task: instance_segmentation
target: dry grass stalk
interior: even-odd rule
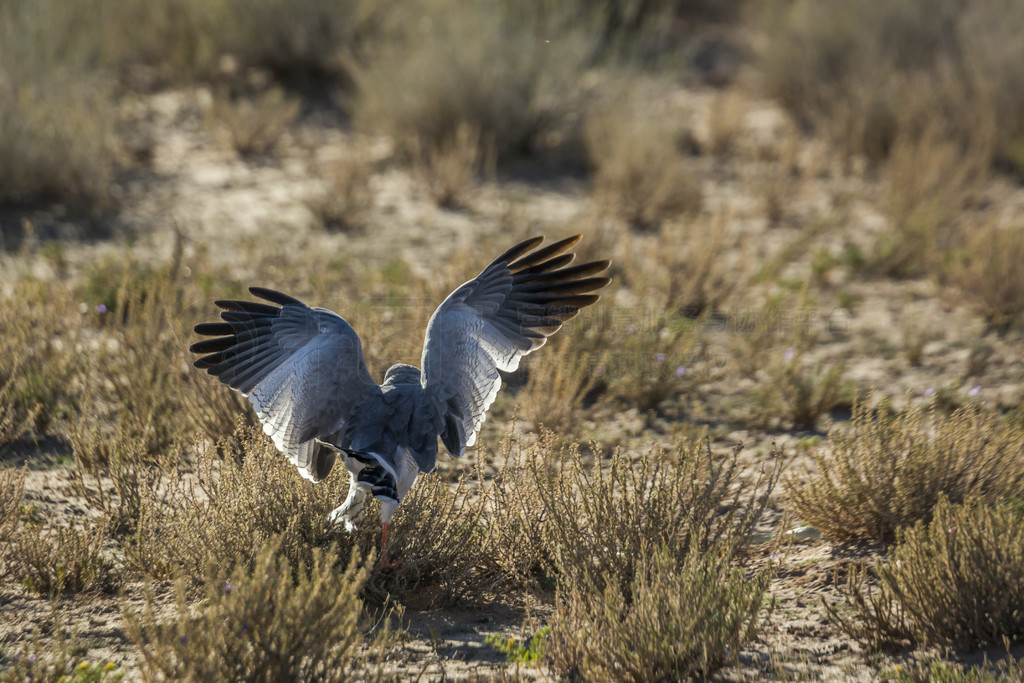
[[[787,478],[786,485],[795,509],[803,521],[822,530],[827,537],[840,541],[870,540],[883,543],[893,542],[899,529],[921,520],[930,520],[941,496],[956,504],[969,499],[995,500],[1024,493],[1024,432],[1016,425],[974,406],[961,408],[947,417],[909,405],[896,414],[884,403],[873,415],[864,402],[854,405],[852,424],[848,429],[834,428],[830,434],[831,450],[820,450],[815,456],[817,475],[809,479]]]

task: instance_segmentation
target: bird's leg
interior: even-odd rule
[[[358,484],[354,477],[351,477],[349,493],[343,504],[328,515],[328,524],[332,526],[343,526],[348,533],[353,533],[356,529],[356,525],[361,519],[365,512],[365,502],[367,498],[367,493],[362,486]]]
[[[384,522],[382,526],[382,531],[381,554],[378,563],[379,567],[386,569],[393,569],[401,566],[403,560],[391,561],[389,555],[388,537],[389,527],[389,522]]]

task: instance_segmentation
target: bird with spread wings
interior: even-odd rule
[[[346,501],[329,515],[329,521],[353,531],[363,514],[368,495],[380,500],[383,525],[381,564],[389,567],[387,531],[397,507],[421,473],[434,472],[439,438],[451,455],[460,458],[475,439],[502,383],[500,372],[515,372],[522,357],[537,349],[568,320],[600,298],[595,292],[608,284],[609,278],[601,275],[610,265],[607,260],[571,265],[576,255],[569,251],[581,238],[577,235],[538,249],[544,237],[527,239],[501,254],[476,277],[454,290],[433,313],[427,326],[420,368],[401,363],[389,367],[380,386],[374,382],[366,366],[359,337],[349,323],[330,310],[310,307],[297,299],[269,289],[253,287],[248,291],[270,304],[247,301],[217,301],[221,322],[197,324],[196,333],[212,337],[192,345],[196,365],[248,398],[275,447],[295,465],[302,477],[316,483],[328,475],[340,457],[349,473],[350,487]]]

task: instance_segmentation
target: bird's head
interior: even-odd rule
[[[403,363],[398,363],[389,367],[385,374],[383,386],[392,386],[410,384],[420,384],[421,378],[420,370],[414,366]]]

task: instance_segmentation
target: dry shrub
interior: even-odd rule
[[[10,297],[4,299],[0,308],[0,347],[7,350],[0,359],[0,415],[6,424],[6,441],[10,441],[27,432],[46,433],[55,421],[74,408],[75,394],[73,378],[81,371],[82,359],[74,347],[80,342],[79,314],[65,304],[72,297],[65,287],[28,281],[16,284]]]
[[[473,186],[479,173],[485,165],[484,159],[488,154],[480,138],[480,133],[467,124],[462,124],[456,130],[453,138],[418,151],[415,155],[418,159],[417,170],[422,182],[428,189],[435,203],[442,208],[457,208],[465,206],[467,193]]]
[[[373,197],[369,182],[374,173],[374,166],[364,150],[357,148],[345,156],[323,166],[321,174],[324,178],[322,189],[309,196],[306,200],[306,205],[321,228],[329,232],[349,232],[361,229],[366,225],[369,212],[373,204]]]
[[[254,4],[245,0],[226,0],[227,15],[217,31],[230,40],[225,51],[235,56],[245,65],[267,68],[280,76],[293,78],[304,75],[349,78],[348,63],[352,57],[362,51],[364,43],[373,36],[387,3],[383,0],[300,0],[267,0]]]
[[[729,236],[728,215],[720,213],[708,218],[663,223],[657,239],[648,242],[640,260],[631,264],[641,287],[646,290],[660,293],[667,309],[692,318],[719,311],[738,288],[743,276],[738,274],[734,263],[728,262],[728,254],[735,245]]]
[[[894,540],[898,529],[920,520],[929,521],[941,496],[956,504],[971,498],[994,500],[1024,493],[1024,433],[1013,423],[974,406],[963,407],[948,415],[939,415],[933,407],[926,412],[912,405],[894,413],[885,401],[874,414],[863,402],[854,405],[852,422],[847,430],[836,426],[830,434],[831,450],[820,450],[814,456],[817,474],[807,479],[788,478],[786,484],[796,511],[803,521],[820,529],[826,536],[839,541],[871,540],[886,544]]]
[[[704,552],[690,552],[680,562],[666,546],[646,550],[629,585],[624,589],[611,582],[603,585],[589,576],[560,590],[552,620],[553,625],[547,655],[557,673],[592,680],[656,681],[707,678],[734,659],[755,637],[764,620],[762,609],[772,572],[768,566],[750,575],[732,564],[733,547],[719,541]]]
[[[942,264],[943,254],[958,242],[963,228],[956,220],[966,203],[971,191],[984,180],[989,159],[946,138],[938,127],[930,127],[918,136],[897,138],[891,150],[885,176],[887,181],[883,203],[893,228],[882,233],[875,247],[873,267],[879,272],[899,276],[918,276],[938,271]]]
[[[6,377],[0,376],[0,445],[8,444],[15,441],[31,428],[36,415],[41,409],[40,405],[30,406],[19,406],[19,398],[17,394],[16,385],[17,378],[22,369],[15,364],[12,368],[4,368],[3,371]],[[16,359],[19,363],[22,359]]]
[[[585,125],[585,138],[587,153],[595,169],[594,183],[596,196],[633,227],[642,230],[655,229],[664,221],[698,209],[701,202],[701,191],[679,145],[680,136],[683,131],[678,112],[653,110],[649,103],[651,95],[640,86],[630,88],[590,114]]]
[[[500,536],[495,546],[499,563],[520,573],[543,570],[570,584],[582,582],[587,577],[625,589],[637,574],[637,562],[663,544],[674,560],[681,563],[689,553],[701,553],[732,539],[738,548],[760,518],[779,473],[778,463],[768,472],[755,476],[756,482],[742,483],[737,451],[729,456],[713,456],[707,443],[680,444],[674,452],[650,451],[637,459],[622,451],[587,466],[577,444],[564,445],[550,432],[545,432],[539,444],[531,447],[509,441],[502,450],[506,469],[502,476],[504,488],[495,499],[495,517],[505,519],[496,528]],[[535,548],[536,560],[524,561],[521,555],[525,547]]]
[[[1024,660],[1008,657],[997,662],[991,662],[986,658],[982,664],[970,666],[927,658],[922,662],[918,662],[908,666],[898,665],[884,669],[878,673],[882,679],[903,683],[1006,683],[1024,679]]]
[[[799,120],[818,125],[850,154],[864,155],[875,161],[886,158],[900,138],[912,140],[922,134],[922,122],[940,126],[944,136],[964,150],[974,150],[994,162],[1012,158],[1024,123],[1021,102],[1024,70],[1020,44],[1009,37],[1019,34],[1024,23],[1024,10],[1012,0],[979,4],[948,0],[900,0],[883,3],[850,3],[834,0],[818,3],[767,3],[763,16],[769,37],[762,61],[769,89]]]
[[[34,201],[57,201],[93,209],[105,209],[111,204],[110,186],[115,164],[115,152],[113,144],[111,107],[101,94],[91,90],[86,85],[66,83],[30,85],[14,87],[6,82],[0,70],[0,155],[5,161],[0,172],[0,201],[23,203]]]
[[[201,272],[203,263],[194,263],[187,268],[182,262],[183,240],[179,237],[170,263],[152,269],[136,263],[102,263],[86,274],[81,295],[88,303],[102,302],[104,313],[89,312],[82,319],[94,327],[90,362],[81,368],[82,410],[104,418],[97,423],[113,425],[109,431],[122,441],[140,438],[144,453],[152,457],[171,453],[198,430],[215,442],[233,433],[239,417],[252,425],[256,420],[244,399],[191,368],[192,358],[187,349],[192,327],[208,304],[198,288],[203,276],[185,277],[189,268]],[[104,450],[95,451],[100,465],[104,465]],[[84,435],[89,431],[81,424],[77,430]]]
[[[167,578],[178,573],[197,581],[209,561],[216,560],[226,566],[237,562],[250,567],[257,550],[272,537],[279,536],[279,553],[297,567],[308,564],[314,548],[327,545],[334,535],[326,524],[326,515],[339,504],[347,491],[347,479],[336,475],[315,486],[301,478],[295,469],[259,431],[240,426],[232,440],[223,442],[220,450],[227,454],[222,460],[212,447],[198,448],[194,475],[169,482],[170,490],[166,498],[150,495],[143,497],[136,535],[125,549],[126,561],[131,568],[157,578]]]
[[[87,523],[80,528],[70,523],[65,527],[46,527],[28,523],[14,534],[8,556],[9,573],[30,591],[43,595],[56,595],[78,592],[91,588],[109,591],[116,589],[119,582],[119,576],[111,561],[102,554],[102,548],[107,535],[108,525],[106,520]]]
[[[577,445],[563,446],[549,432],[532,448],[508,442],[502,452],[506,462],[495,497],[494,556],[503,572],[536,587],[553,578],[557,587],[556,610],[552,618],[548,658],[559,673],[599,679],[609,677],[643,680],[712,673],[729,660],[756,634],[770,570],[754,570],[754,580],[734,564],[744,555],[747,539],[761,516],[779,472],[778,466],[745,479],[736,455],[715,457],[707,444],[681,444],[673,454],[654,450],[636,459],[621,451],[588,467]]]
[[[479,595],[493,585],[494,579],[488,547],[489,535],[485,515],[489,498],[478,475],[462,474],[450,482],[440,471],[434,474],[421,476],[396,513],[390,528],[389,549],[392,556],[402,561],[397,569],[375,573],[367,589],[371,597],[382,598],[389,594],[417,607],[435,607]],[[358,530],[372,539],[371,547],[363,546],[365,553],[378,546],[381,528],[377,504],[373,504]],[[453,467],[466,467],[460,463]]]
[[[281,88],[273,87],[254,95],[234,97],[224,92],[219,92],[206,110],[204,119],[214,135],[223,138],[229,147],[244,156],[255,156],[268,154],[274,150],[299,112],[300,104],[297,99],[289,96]]]
[[[141,677],[146,681],[275,680],[343,681],[358,675],[356,656],[363,637],[358,623],[362,605],[358,595],[370,571],[355,553],[344,572],[333,552],[313,551],[308,570],[295,573],[282,554],[282,541],[272,538],[253,549],[251,569],[240,565],[229,570],[212,559],[202,576],[205,600],[197,610],[187,600],[187,582],[181,578],[175,583],[176,616],[168,622],[159,621],[151,594],[141,615],[133,614],[126,606],[123,611],[127,633],[139,649]]]
[[[83,66],[102,49],[99,39],[81,30],[83,25],[96,25],[89,15],[98,10],[96,0],[70,4],[49,0],[37,2],[19,0],[5,3],[0,8],[0,157],[5,161],[0,168],[0,202],[58,201],[91,209],[104,209],[111,201],[109,188],[116,157],[112,134],[115,117],[104,84]]]
[[[804,352],[789,348],[783,351],[776,347],[772,352],[766,368],[760,374],[763,380],[753,389],[751,404],[753,411],[751,423],[767,426],[790,425],[797,430],[814,430],[821,419],[838,406],[849,405],[854,393],[849,385],[842,380],[845,369],[843,363],[828,364],[819,362],[812,365],[804,362],[802,357]]]
[[[358,128],[390,136],[401,153],[408,157],[453,147],[462,127],[479,136],[481,154],[493,150],[497,163],[527,154],[569,148],[577,105],[581,100],[580,78],[588,50],[588,37],[575,25],[555,21],[560,13],[542,3],[478,3],[455,0],[422,0],[401,5],[390,14],[385,36],[369,64],[354,73],[359,93],[353,104]],[[549,39],[557,31],[557,40]]]
[[[295,1],[271,0],[254,4],[245,0],[174,0],[162,4],[142,0],[112,0],[106,3],[103,23],[94,30],[96,34],[103,37],[107,52],[105,63],[115,66],[140,62],[152,65],[179,79],[211,78],[254,67],[269,70],[282,79],[326,78],[345,82],[348,77],[347,59],[361,52],[363,44],[372,35],[383,3],[370,1],[299,0]]]
[[[18,527],[18,512],[21,508],[24,492],[24,483],[27,470],[23,469],[3,468],[0,472],[0,579],[4,578],[9,569],[6,559],[12,550],[12,543]]]
[[[932,521],[919,523],[899,534],[899,540],[887,557],[873,568],[879,582],[874,592],[866,588],[867,570],[863,567],[851,571],[846,588],[847,603],[857,616],[851,619],[830,608],[830,612],[848,634],[872,650],[891,644],[940,645],[971,649],[1020,642],[1024,636],[1024,511],[1016,504],[985,505],[976,500],[955,506],[943,496],[935,507]]]
[[[588,335],[585,327],[575,325],[568,331],[563,331],[546,345],[542,357],[535,362],[524,363],[524,369],[528,369],[528,381],[517,412],[533,424],[554,430],[571,430],[579,413],[593,395],[602,393],[607,388],[605,374],[608,366],[604,361],[608,353],[599,351],[599,345],[582,338]]]
[[[157,456],[148,449],[145,437],[121,424],[115,425],[113,434],[107,434],[96,424],[86,424],[84,420],[75,420],[70,427],[69,439],[76,465],[71,472],[71,490],[91,508],[103,514],[110,523],[110,532],[119,535],[133,533],[137,528],[144,504],[150,499],[162,500],[165,496],[164,481],[179,473],[179,453],[169,450]]]
[[[717,92],[711,102],[708,124],[708,145],[712,153],[716,155],[725,155],[732,151],[742,131],[748,108],[744,93],[736,90]]]
[[[1024,311],[1024,282],[1019,265],[1024,261],[1024,232],[1017,226],[1001,226],[992,220],[975,227],[966,235],[964,248],[954,253],[949,267],[950,279],[954,281],[968,300],[972,301],[990,326],[997,330],[1004,331],[1018,324]]]

